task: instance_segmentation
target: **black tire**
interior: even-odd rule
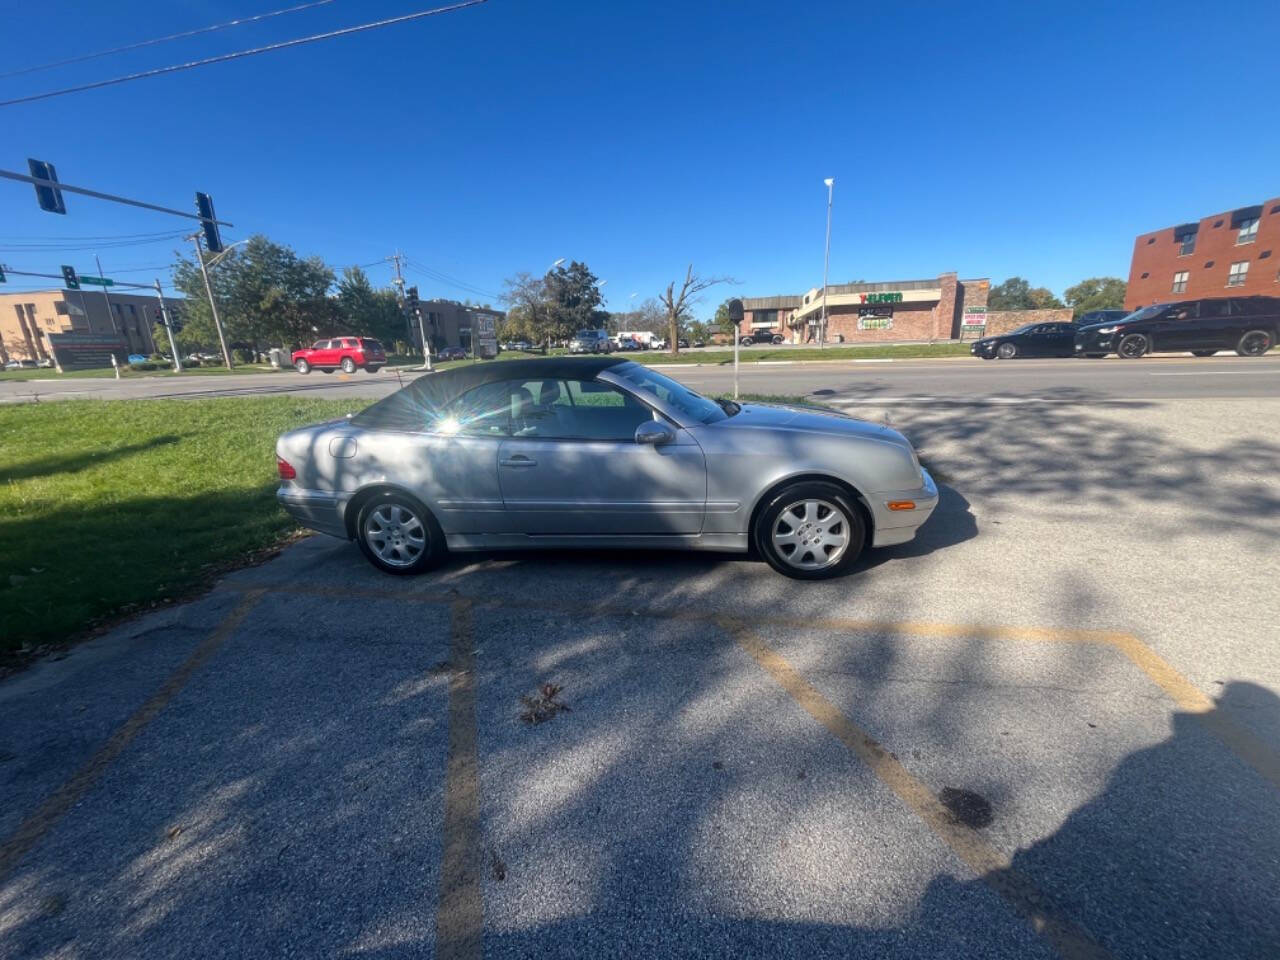
[[[866,525],[861,507],[838,485],[820,481],[798,481],[775,493],[758,513],[752,532],[755,547],[773,569],[786,576],[801,580],[823,580],[846,574],[861,554],[866,542]],[[824,504],[841,515],[827,530],[838,536],[842,526],[845,539],[836,559],[821,566],[808,567],[797,565],[797,553],[801,550],[800,563],[806,557],[816,563],[824,563],[818,551],[831,552],[827,546],[799,544],[788,552],[776,543],[773,535],[780,522],[801,534],[813,529],[816,537],[823,529],[806,527],[807,519],[796,514],[795,509],[807,501]],[[830,512],[823,514],[820,509],[815,515],[816,522],[830,524]],[[787,523],[788,516],[795,520],[794,524]]]
[[[997,349],[997,354],[1000,359],[1014,359],[1017,355],[1017,346],[1012,343],[1006,342],[999,345]]]
[[[382,367],[375,365],[365,366],[365,371],[370,374],[374,374],[378,372]]]
[[[749,337],[744,337],[740,339],[740,345],[748,347],[753,345],[755,341]]]
[[[349,357],[344,357],[340,363],[340,367],[343,373],[349,375],[355,373],[357,368],[353,359]]]
[[[1127,359],[1137,359],[1146,355],[1151,349],[1149,340],[1144,334],[1132,333],[1124,336],[1117,345],[1116,350],[1118,356]]]
[[[784,343],[784,338],[776,334],[772,339],[772,343],[775,345],[780,345]]]
[[[1243,357],[1259,357],[1265,355],[1274,345],[1274,337],[1269,331],[1258,329],[1245,332],[1240,339],[1236,347],[1237,354]]]
[[[299,374],[307,375],[311,370],[311,366],[307,360],[303,359],[298,359],[295,364],[295,368]]]
[[[355,525],[355,538],[362,552],[373,565],[384,572],[396,575],[410,575],[420,573],[440,563],[448,551],[443,534],[432,513],[415,499],[405,494],[389,491],[372,497],[361,506]],[[380,540],[375,532],[379,529],[386,531],[387,537]],[[415,552],[414,547],[419,540],[422,546]],[[420,538],[413,537],[420,531]]]
[[[1219,351],[1215,350],[1192,350],[1191,353],[1197,357],[1209,357],[1214,355]]]

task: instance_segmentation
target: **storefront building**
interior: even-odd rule
[[[13,293],[0,293],[0,365],[12,359],[40,361],[52,358],[50,334],[81,334],[96,337],[118,337],[126,353],[150,354],[156,352],[154,326],[158,300],[154,295],[111,292],[104,296],[101,291],[59,289]],[[177,310],[183,302],[179,299],[165,298],[169,311]],[[170,349],[165,341],[164,353]]]
[[[987,300],[990,284],[988,279],[960,280],[956,273],[945,273],[933,279],[828,285],[825,298],[827,342],[929,341],[955,339],[981,332],[985,325]],[[744,335],[763,329],[774,331],[791,343],[816,343],[821,335],[824,302],[823,287],[817,287],[801,295],[743,299],[744,317],[740,331]]]

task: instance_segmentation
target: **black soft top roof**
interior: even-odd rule
[[[476,363],[422,376],[401,390],[367,408],[351,420],[358,425],[383,427],[391,429],[420,429],[422,424],[444,410],[458,397],[483,384],[511,380],[517,381],[564,378],[591,379],[605,369],[632,361],[622,357],[574,357],[562,356]]]

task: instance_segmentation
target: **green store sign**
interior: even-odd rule
[[[891,292],[889,293],[881,293],[861,294],[861,303],[899,303],[903,301],[903,294],[900,292]]]

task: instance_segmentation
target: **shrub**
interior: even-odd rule
[[[144,362],[138,362],[129,364],[129,369],[133,371],[153,371],[157,369],[157,364],[149,361]]]

